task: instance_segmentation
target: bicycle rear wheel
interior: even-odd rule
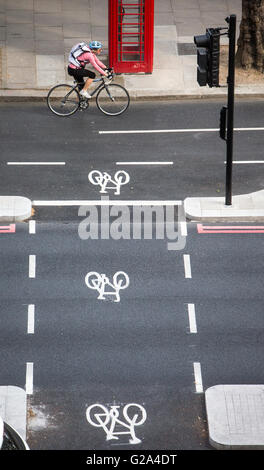
[[[126,111],[128,107],[130,102],[130,98],[128,93],[126,89],[120,85],[116,84],[109,84],[102,88],[98,93],[96,97],[96,103],[99,109],[105,114],[111,116],[116,116],[121,114]]]
[[[54,113],[59,116],[68,116],[74,114],[78,110],[80,103],[80,97],[78,92],[75,88],[70,85],[65,84],[61,84],[53,87],[49,92],[47,96],[47,104],[50,110]]]

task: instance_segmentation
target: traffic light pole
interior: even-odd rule
[[[232,205],[232,178],[233,156],[233,139],[234,117],[234,102],[235,80],[235,56],[236,34],[236,15],[231,15],[227,20],[229,24],[228,36],[229,38],[229,53],[228,76],[228,92],[227,115],[227,125],[226,148],[226,188],[225,205]]]

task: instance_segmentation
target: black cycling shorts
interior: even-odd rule
[[[94,79],[96,76],[97,75],[93,72],[84,68],[76,69],[74,69],[68,66],[68,73],[71,77],[72,75],[78,83],[84,84],[84,77],[88,77],[92,79]]]

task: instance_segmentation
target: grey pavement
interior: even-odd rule
[[[68,54],[73,44],[81,40],[99,39],[105,44],[102,60],[108,61],[108,2],[104,0],[26,0],[0,0],[0,82],[1,86],[0,97],[44,97],[53,84],[72,81],[67,73]],[[154,61],[153,73],[149,75],[141,74],[123,74],[122,79],[132,98],[172,97],[177,98],[213,96],[222,96],[226,94],[226,85],[220,88],[199,87],[196,80],[196,52],[193,42],[193,35],[205,33],[206,27],[227,26],[225,18],[231,14],[237,14],[237,36],[239,32],[239,25],[241,18],[241,0],[165,0],[155,0]],[[250,95],[264,96],[264,85],[236,86],[236,94],[240,96]],[[226,44],[228,40],[226,36],[221,38],[221,44]]]

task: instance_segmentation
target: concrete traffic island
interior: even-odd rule
[[[19,196],[0,196],[0,222],[18,222],[26,220],[31,217],[32,213],[32,206],[31,201],[27,198]]]
[[[20,434],[23,439],[26,439],[26,433],[27,411],[27,399],[25,390],[19,387],[10,385],[8,386],[0,386],[0,415],[4,421],[11,426]]]
[[[209,432],[209,440],[211,445],[217,449],[228,450],[264,450],[264,385],[217,385],[207,389],[205,393],[205,397],[207,417]]]
[[[264,190],[259,191],[247,194],[233,196],[232,201],[232,205],[225,205],[225,197],[201,197],[185,198],[184,203],[185,217],[190,220],[207,221],[243,221],[247,222],[260,221],[264,221]]]

